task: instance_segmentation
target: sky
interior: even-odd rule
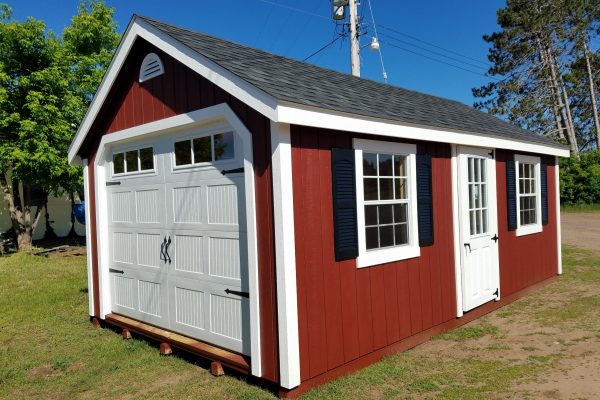
[[[504,6],[504,0],[371,0],[374,25],[367,0],[363,0],[358,9],[363,21],[361,46],[368,45],[377,27],[383,60],[389,84],[460,101],[471,106],[475,102],[470,89],[490,82],[491,78],[483,76],[489,66],[487,59],[488,45],[481,36],[497,31],[496,10]],[[231,0],[227,1],[187,0],[105,0],[108,5],[114,7],[119,32],[123,32],[134,13],[159,19],[166,22],[286,56],[302,60],[333,40],[337,27],[331,16],[330,0]],[[30,16],[45,21],[49,29],[60,34],[77,11],[78,0],[0,0],[8,3],[13,10],[13,18],[20,21]],[[350,73],[350,55],[348,38],[338,40],[334,44],[310,58],[308,62],[343,72]],[[361,51],[361,76],[383,82],[380,55],[366,48]]]

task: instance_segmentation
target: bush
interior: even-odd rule
[[[579,161],[573,158],[560,159],[560,168],[561,202],[566,205],[596,204],[600,203],[600,150],[596,150],[591,152],[583,153]]]

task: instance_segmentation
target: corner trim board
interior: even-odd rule
[[[85,204],[85,219],[86,223],[85,227],[86,237],[88,241],[91,237],[91,214],[90,210],[91,202],[89,183],[89,165],[88,159],[82,159],[83,171],[83,180]],[[87,246],[87,253],[86,262],[87,270],[88,288],[89,310],[89,315],[94,317],[94,293],[92,269],[92,261],[94,257],[93,246]]]
[[[562,275],[563,271],[562,260],[562,240],[561,231],[560,198],[560,185],[559,158],[557,155],[555,158],[555,181],[556,191],[555,189],[556,197],[556,212],[557,240],[557,259],[558,269],[557,271],[558,275]]]
[[[294,220],[292,170],[291,145],[290,125],[278,123],[271,121],[272,170],[273,188],[273,208],[274,212],[277,294],[280,366],[280,385],[288,390],[300,385],[300,366],[298,320],[296,277]]]
[[[459,203],[458,168],[458,151],[456,145],[451,145],[451,161],[452,191],[452,203],[453,225],[453,245],[454,253],[456,301],[456,317],[459,318],[463,316],[462,276],[462,252],[460,248],[460,226]]]

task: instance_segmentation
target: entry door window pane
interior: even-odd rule
[[[474,236],[488,233],[489,226],[488,219],[488,200],[487,169],[486,158],[473,157],[469,157],[467,161],[468,167],[468,195],[470,226],[470,235]]]

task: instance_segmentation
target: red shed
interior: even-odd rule
[[[295,395],[315,385],[374,362],[385,355],[415,346],[436,334],[465,323],[503,305],[561,273],[558,157],[570,155],[565,147],[462,104],[325,69],[135,15],[69,150],[70,162],[83,164],[87,203],[89,311],[93,321],[108,323],[186,350],[275,384],[285,394]]]

